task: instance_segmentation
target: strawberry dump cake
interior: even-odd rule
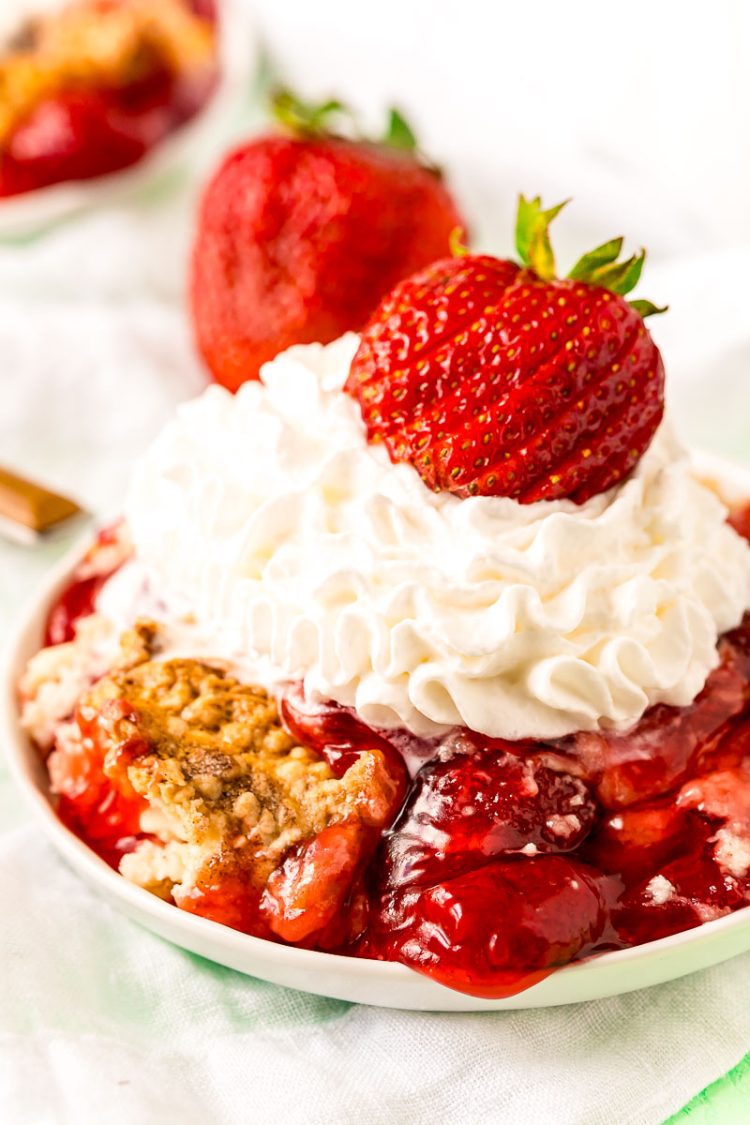
[[[643,255],[621,261],[619,238],[584,256],[565,279],[557,279],[547,226],[558,211],[521,199],[517,235],[519,263],[463,253],[428,266],[386,296],[361,335],[291,348],[233,395],[216,385],[181,409],[137,466],[121,525],[101,534],[50,612],[46,645],[29,663],[20,685],[24,724],[46,760],[59,816],[126,878],[179,907],[268,940],[406,964],[453,988],[483,996],[505,996],[586,955],[645,942],[719,918],[750,903],[750,555],[742,512],[730,514],[715,490],[697,478],[664,413],[662,360],[643,320],[655,307],[626,297],[639,278]]]
[[[63,181],[83,180],[114,172],[134,164],[166,136],[195,115],[209,97],[216,79],[216,36],[213,5],[189,0],[74,0],[59,11],[30,20],[0,53],[0,197],[14,196]]]

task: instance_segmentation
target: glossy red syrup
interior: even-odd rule
[[[193,896],[179,906],[251,933],[294,944],[403,963],[454,989],[485,997],[507,996],[528,987],[561,965],[597,952],[643,943],[690,928],[750,903],[750,626],[750,616],[721,639],[719,664],[689,708],[653,707],[628,733],[581,734],[555,742],[506,742],[458,729],[439,744],[421,745],[405,731],[372,731],[345,707],[311,704],[297,686],[280,701],[283,720],[295,736],[322,755],[339,777],[368,749],[378,775],[370,807],[358,822],[335,825],[291,851],[262,887],[254,886],[239,861],[232,870],[219,862],[206,872]],[[126,775],[104,778],[92,741],[90,757],[77,763],[62,787],[61,814],[87,842],[112,860],[135,844],[138,808],[128,796]],[[74,582],[50,617],[65,636],[87,599]],[[406,746],[431,758],[410,782],[400,752]],[[735,526],[750,527],[750,509],[734,518]]]
[[[122,855],[131,850],[145,837],[140,828],[140,817],[148,803],[131,789],[124,770],[113,774],[106,772],[104,756],[94,739],[87,733],[74,750],[67,750],[63,744],[53,751],[48,761],[48,768],[55,792],[59,794],[57,808],[58,814],[65,824],[92,846],[109,863],[117,869]]]
[[[140,832],[140,815],[147,803],[133,792],[122,768],[114,779],[104,772],[104,754],[84,726],[82,739],[71,745],[61,739],[48,759],[48,768],[54,789],[58,794],[58,813],[64,822],[116,868],[123,854],[133,849],[143,836]],[[102,586],[130,556],[131,548],[120,522],[100,530],[95,541],[75,569],[71,582],[64,588],[50,609],[45,626],[44,646],[62,644],[73,640],[77,623],[94,612],[96,598]]]
[[[94,612],[96,598],[103,585],[127,559],[131,553],[131,547],[123,533],[122,523],[116,523],[99,531],[94,543],[76,567],[70,583],[65,587],[49,610],[45,626],[44,646],[55,645],[72,641],[75,635],[75,627],[78,621]]]

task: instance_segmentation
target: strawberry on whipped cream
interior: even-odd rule
[[[261,382],[244,385],[235,397],[217,386],[181,408],[139,464],[126,506],[138,562],[166,601],[191,609],[201,631],[210,630],[214,656],[261,663],[280,679],[303,679],[309,695],[353,707],[368,725],[437,736],[456,724],[504,739],[559,737],[580,730],[630,726],[655,702],[683,706],[692,701],[717,661],[717,636],[738,624],[750,600],[750,548],[726,523],[726,509],[714,492],[699,481],[667,420],[629,480],[579,505],[567,500],[521,504],[507,497],[459,497],[428,491],[412,465],[391,463],[382,445],[369,444],[356,404],[341,391],[359,340],[351,334],[330,345],[294,347],[263,368]]]

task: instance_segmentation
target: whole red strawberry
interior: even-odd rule
[[[390,133],[382,144],[336,137],[326,130],[343,118],[342,108],[337,102],[309,109],[286,94],[276,100],[277,115],[292,128],[287,135],[269,134],[242,146],[228,156],[209,185],[202,203],[192,265],[191,305],[198,346],[214,379],[232,389],[257,376],[261,365],[292,344],[331,341],[348,330],[361,330],[381,297],[402,278],[449,252],[450,234],[463,222],[438,173],[418,160],[413,135],[399,114],[392,112]]]
[[[639,280],[645,252],[618,263],[623,240],[616,238],[584,256],[565,279],[557,279],[547,227],[563,205],[544,211],[539,200],[520,198],[516,238],[521,263],[484,256],[464,255],[436,262],[398,285],[381,303],[364,331],[345,389],[359,401],[370,441],[383,441],[393,462],[411,462],[430,489],[466,496],[508,496],[523,503],[567,497],[579,503],[619,482],[634,468],[651,441],[663,415],[664,375],[661,357],[642,319],[659,310],[648,302],[623,299]]]

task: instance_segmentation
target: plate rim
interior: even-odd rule
[[[246,18],[241,23],[247,35],[236,34],[241,18],[238,0],[222,0],[226,10],[219,34],[219,58],[221,66],[219,80],[210,97],[194,116],[167,135],[133,165],[86,180],[66,180],[0,200],[0,242],[12,243],[33,239],[53,229],[81,211],[98,209],[117,204],[175,169],[216,130],[231,123],[232,108],[239,105],[243,93],[249,93],[260,65],[261,44],[254,22]],[[232,145],[231,136],[212,160],[214,165]]]

